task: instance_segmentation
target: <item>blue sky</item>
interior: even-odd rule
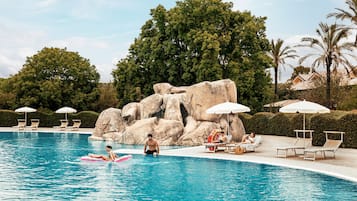
[[[101,76],[101,81],[107,82],[112,80],[111,72],[117,60],[125,57],[130,45],[139,34],[141,26],[150,18],[150,9],[162,4],[168,9],[175,6],[175,1],[167,0],[77,0],[15,0],[11,1],[0,0],[0,77],[8,77],[12,74],[16,74],[21,68],[25,61],[26,57],[31,56],[44,47],[65,47],[69,50],[79,52],[81,56],[89,59],[96,67]],[[327,22],[326,16],[329,12],[333,12],[335,8],[345,8],[344,0],[233,0],[235,10],[250,10],[253,15],[268,17],[266,25],[268,38],[282,38],[290,45],[296,44],[302,36],[313,36],[319,22]],[[290,77],[291,69],[286,68],[281,77],[283,81]],[[294,61],[290,62],[295,65]]]

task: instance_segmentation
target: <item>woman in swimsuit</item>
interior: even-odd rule
[[[112,151],[112,146],[108,145],[107,144],[106,149],[105,147],[107,154],[108,152],[108,157],[102,155],[90,154],[89,153],[89,157],[96,158],[101,158],[102,160],[109,161],[113,161],[117,158],[119,157]]]
[[[242,141],[242,143],[250,144],[254,143],[255,139],[255,133],[253,132],[248,135],[243,136]]]

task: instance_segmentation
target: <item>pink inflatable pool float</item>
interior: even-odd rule
[[[81,157],[81,160],[85,161],[100,162],[121,162],[126,161],[132,158],[132,155],[125,155],[123,156],[122,156],[118,158],[113,161],[106,161],[100,158],[95,158],[87,156],[85,156]]]

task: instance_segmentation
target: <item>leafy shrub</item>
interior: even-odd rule
[[[278,113],[276,114],[270,118],[268,123],[269,125],[267,131],[268,133],[266,134],[272,134],[284,136],[295,136],[293,131],[294,129],[294,127],[292,125],[291,115],[281,114],[283,113]]]
[[[248,124],[251,124],[251,128],[250,128],[249,132],[254,132],[260,134],[270,134],[269,132],[269,128],[271,125],[270,126],[269,121],[274,115],[273,113],[263,112],[259,112],[261,113],[257,113],[251,117],[249,121],[252,121]]]

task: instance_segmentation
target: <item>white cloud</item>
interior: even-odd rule
[[[52,6],[57,3],[57,0],[41,0],[43,1],[38,1],[35,5],[37,6],[35,7],[42,8],[46,8]]]
[[[109,47],[109,44],[103,41],[97,40],[92,38],[82,37],[72,37],[68,38],[59,40],[50,41],[49,44],[51,46],[63,48],[65,47],[77,49],[84,49],[91,48],[104,49]]]

